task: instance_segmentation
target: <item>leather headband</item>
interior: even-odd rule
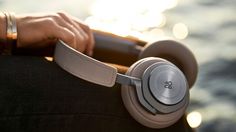
[[[58,42],[55,49],[54,57],[54,61],[61,67],[65,70],[74,75],[80,78],[90,82],[104,86],[111,87],[115,84],[117,73],[117,69],[114,67],[105,64],[101,62],[83,54],[70,47],[63,42],[62,41],[58,41]]]

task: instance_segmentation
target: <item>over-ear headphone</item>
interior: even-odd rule
[[[54,54],[54,59],[57,64],[70,73],[80,78],[96,84],[108,87],[112,87],[116,83],[122,84],[121,90],[123,102],[124,102],[125,106],[134,119],[145,126],[152,128],[162,128],[167,127],[177,122],[184,113],[188,105],[189,99],[189,89],[195,82],[197,74],[197,63],[194,56],[190,50],[178,42],[170,40],[166,40],[164,41],[158,41],[154,43],[146,45],[139,54],[139,60],[129,67],[129,68],[125,75],[117,72],[117,68],[106,64],[83,54],[70,47],[62,41],[58,41]],[[157,57],[164,56],[169,59],[168,60]]]

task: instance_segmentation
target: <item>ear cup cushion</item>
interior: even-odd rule
[[[140,53],[139,55],[139,59],[145,58],[148,57],[159,57],[168,60],[174,64],[184,73],[189,84],[190,89],[191,88],[195,82],[197,77],[198,69],[197,61],[196,60],[192,52],[185,46],[184,45],[172,40],[162,40],[164,41],[159,41],[149,44],[146,45]]]
[[[154,115],[150,113],[141,106],[137,98],[136,91],[134,87],[125,85],[122,85],[121,89],[122,97],[124,104],[128,111],[134,119],[143,125],[152,128],[164,128],[169,126],[173,124],[179,120],[184,113],[187,107],[188,103],[187,103],[180,109],[172,113],[166,114],[158,114]],[[132,76],[136,77],[141,78],[143,73],[147,67],[154,63],[161,61],[166,61],[163,59],[151,57],[143,59],[142,59],[133,64],[129,69],[126,74]]]

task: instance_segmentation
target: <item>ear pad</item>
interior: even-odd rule
[[[188,103],[188,101],[179,109],[171,113],[165,114],[157,113],[159,114],[154,115],[150,113],[144,108],[142,107],[137,98],[137,96],[135,88],[131,86],[123,85],[122,86],[121,90],[122,96],[123,101],[125,105],[125,106],[134,119],[145,126],[152,128],[162,128],[167,127],[173,124],[181,118],[187,107]],[[142,59],[133,64],[128,70],[126,74],[134,77],[141,78],[145,70],[148,67],[153,64],[157,62],[162,62],[167,60],[151,57],[148,58]]]
[[[164,41],[159,41],[149,44],[146,45],[140,53],[139,55],[139,59],[145,58],[148,57],[158,57],[163,58],[171,62],[177,66],[185,75],[188,82],[190,88],[192,87],[195,82],[197,75],[198,69],[197,62],[192,52],[185,46],[184,45],[172,40],[162,40]]]

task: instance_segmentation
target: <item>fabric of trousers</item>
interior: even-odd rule
[[[118,84],[111,88],[101,86],[87,82],[76,77],[63,70],[54,62],[50,62],[42,57],[24,56],[0,56],[0,131],[3,132],[73,132],[77,131],[86,132],[136,132],[161,132],[174,131],[183,132],[192,130],[188,126],[184,117],[179,120],[176,124],[164,129],[154,129],[148,128],[140,124],[133,119],[125,108],[123,104],[121,96],[120,85]]]

